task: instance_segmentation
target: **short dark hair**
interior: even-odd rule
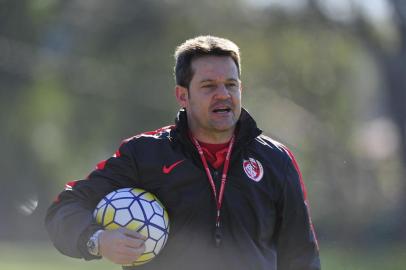
[[[208,35],[206,36],[200,36],[187,40],[176,48],[175,55],[175,62],[174,73],[176,84],[188,88],[194,74],[191,65],[192,60],[200,57],[213,55],[216,56],[230,56],[237,66],[239,78],[241,75],[239,47],[233,42],[227,39]]]

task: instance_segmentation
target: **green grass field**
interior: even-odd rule
[[[369,249],[361,248],[360,247],[356,248],[350,246],[346,247],[322,247],[321,251],[322,269],[325,270],[406,270],[406,246],[390,246],[374,247]]]
[[[31,244],[19,245],[12,243],[0,243],[0,270],[21,270],[25,269],[36,270],[83,270],[108,270],[121,269],[121,267],[103,260],[87,262],[83,260],[69,258],[60,254],[48,244]],[[358,248],[322,247],[321,257],[323,270],[402,270],[406,269],[406,251],[405,247],[394,247],[370,250],[366,250]]]

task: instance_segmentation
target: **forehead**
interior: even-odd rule
[[[194,74],[193,79],[228,79],[232,78],[234,79],[238,79],[238,70],[236,65],[234,61],[231,57],[227,56],[204,56],[192,60],[191,66]]]

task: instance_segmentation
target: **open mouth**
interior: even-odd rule
[[[215,113],[226,113],[231,111],[231,109],[229,108],[217,108],[212,111]]]

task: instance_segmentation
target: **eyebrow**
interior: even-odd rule
[[[204,79],[200,81],[199,84],[205,83],[209,83],[216,82],[216,80],[210,79]],[[224,81],[228,82],[232,81],[235,82],[239,82],[239,79],[229,78]]]

